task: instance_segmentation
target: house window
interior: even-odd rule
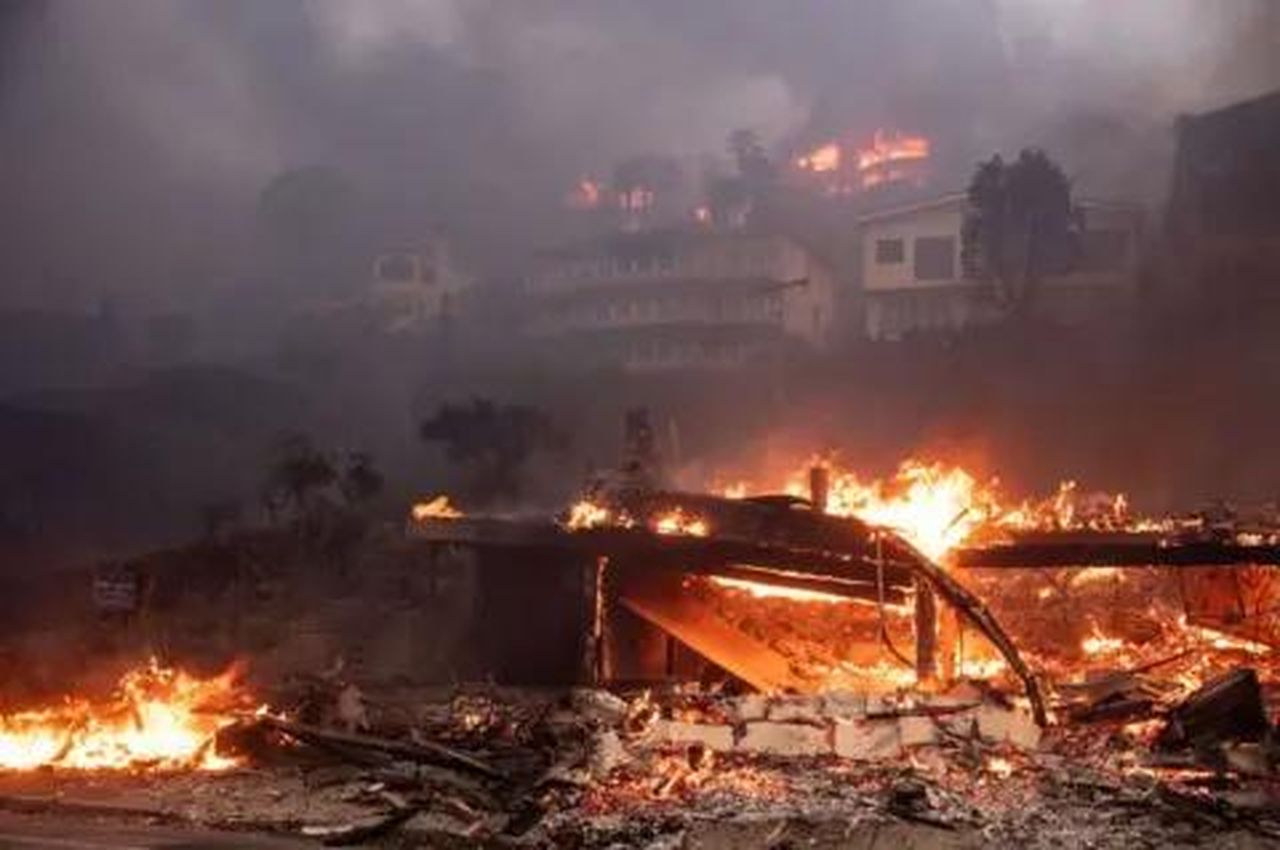
[[[900,264],[904,262],[905,256],[903,239],[877,239],[875,245],[875,262],[881,265]]]
[[[914,276],[918,281],[952,280],[955,275],[955,237],[921,237],[916,239],[914,245]]]

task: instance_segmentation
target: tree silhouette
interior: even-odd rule
[[[372,456],[368,452],[355,451],[348,454],[338,485],[345,501],[350,507],[357,508],[365,506],[381,493],[385,484],[384,476],[376,469]]]
[[[707,201],[713,221],[720,226],[741,224],[767,206],[776,186],[777,170],[755,131],[748,129],[738,129],[731,132],[725,145],[734,162],[735,174],[714,176],[707,181]]]
[[[1030,311],[1043,276],[1067,271],[1076,252],[1077,217],[1072,204],[1070,183],[1060,167],[1040,149],[1024,149],[1013,163],[1007,163],[998,154],[978,166],[968,188],[969,211],[963,227],[963,261],[968,274],[993,281],[1004,304],[1015,314],[1024,315]]]
[[[430,418],[421,424],[420,435],[425,441],[443,443],[450,459],[471,469],[474,477],[472,484],[476,498],[484,500],[518,495],[522,489],[521,472],[527,461],[539,450],[557,450],[564,447],[566,440],[543,412],[533,407],[521,405],[499,405],[489,400],[476,398],[464,405],[445,404]]]
[[[336,482],[338,474],[327,454],[317,448],[306,435],[291,433],[281,437],[275,445],[264,491],[264,498],[269,512],[274,514],[281,508],[291,508],[296,516],[303,517],[315,507],[323,492]]]

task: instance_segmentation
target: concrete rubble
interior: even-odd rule
[[[1226,742],[1214,771],[1182,761],[1164,777],[1152,751],[1120,726],[1038,728],[1023,708],[963,690],[934,694],[783,696],[731,695],[691,688],[621,695],[587,689],[557,694],[480,687],[431,696],[373,694],[362,699],[368,729],[349,732],[336,711],[332,729],[278,722],[258,728],[259,735],[227,735],[247,753],[247,767],[224,773],[121,776],[42,774],[0,776],[0,809],[90,812],[307,837],[324,843],[408,847],[677,847],[878,846],[890,833],[907,847],[1179,846],[1231,835],[1232,846],[1280,847],[1280,805],[1270,792],[1276,755],[1268,742]],[[330,698],[349,701],[352,690],[340,686]]]

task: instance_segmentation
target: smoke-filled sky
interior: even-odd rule
[[[1109,185],[1132,164],[1165,154],[1174,115],[1276,87],[1276,15],[1269,0],[903,0],[891,3],[838,0],[235,0],[6,0],[0,18],[0,220],[6,246],[0,258],[0,300],[84,304],[115,291],[180,302],[190,289],[243,273],[229,258],[251,233],[257,193],[281,169],[319,163],[340,168],[360,190],[376,226],[397,236],[441,226],[501,268],[515,268],[567,185],[583,172],[607,173],[610,162],[635,153],[669,153],[688,159],[721,152],[730,130],[750,126],[775,146],[888,123],[926,131],[963,157],[1034,142],[1057,152],[1082,186]],[[1148,193],[1159,181],[1149,176],[1131,191]]]

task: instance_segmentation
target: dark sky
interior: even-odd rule
[[[899,0],[891,4],[842,0],[276,0],[6,0],[0,7],[0,216],[0,302],[89,305],[108,291],[179,304],[195,288],[241,272],[232,256],[249,236],[257,192],[280,169],[318,163],[339,167],[361,188],[372,217],[389,233],[443,225],[474,250],[517,264],[567,185],[582,172],[604,173],[618,157],[656,151],[692,158],[719,154],[730,129],[753,126],[771,145],[857,127],[894,123],[925,130],[965,153],[1039,143],[1057,150],[1080,183],[1109,186],[1157,153],[1165,156],[1173,115],[1277,85],[1274,34],[1261,25],[1268,0]],[[1159,181],[1147,176],[1128,191],[1154,193]]]

